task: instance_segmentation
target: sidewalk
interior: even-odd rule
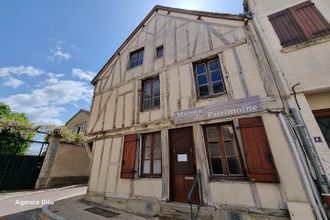
[[[44,206],[42,210],[42,215],[43,219],[50,219],[63,220],[61,219],[70,220],[104,220],[108,219],[115,220],[125,220],[123,219],[132,220],[158,220],[158,218],[153,218],[151,217],[147,218],[115,210],[107,208],[102,207],[95,204],[85,202],[81,201],[84,195],[74,197],[58,201],[53,205],[48,206]]]

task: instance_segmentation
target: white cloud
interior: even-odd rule
[[[75,102],[82,101],[90,102],[92,95],[92,87],[88,83],[79,81],[64,80],[60,80],[61,74],[57,74],[49,73],[49,79],[45,80],[46,84],[41,88],[36,89],[29,93],[16,94],[0,100],[11,106],[14,111],[26,113],[32,122],[39,123],[49,123],[62,124],[62,122],[58,119],[65,110],[64,105],[71,104]]]
[[[63,50],[62,46],[60,45],[64,45],[66,44],[62,41],[58,41],[56,47],[55,45],[55,49],[51,49],[50,52],[51,52],[51,56],[48,56],[48,59],[52,61],[56,61],[60,63],[60,62],[64,60],[65,61],[69,60],[72,57],[70,53]]]
[[[96,73],[91,71],[87,71],[77,68],[73,68],[72,71],[73,76],[77,76],[78,78],[83,79],[90,81],[93,79],[96,74]]]
[[[10,78],[6,79],[6,82],[2,84],[5,86],[12,87],[12,88],[16,88],[22,85],[24,82],[18,79],[12,77],[8,77]]]
[[[34,76],[38,76],[44,73],[44,71],[40,69],[36,68],[32,66],[18,66],[16,67],[4,67],[0,68],[0,77],[6,77],[12,75],[10,74],[22,75],[26,74],[25,75],[33,77]]]

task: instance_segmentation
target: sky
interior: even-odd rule
[[[25,113],[34,124],[63,124],[81,109],[89,110],[94,87],[89,83],[106,62],[155,5],[161,5],[180,8],[234,14],[242,13],[242,0],[128,0],[31,0],[0,0],[0,102],[6,103],[15,111]]]

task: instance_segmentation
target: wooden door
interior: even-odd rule
[[[196,172],[195,159],[194,149],[193,134],[192,127],[185,127],[187,128],[182,128],[170,130],[169,134],[170,144],[170,200],[180,202],[188,202],[187,197],[193,183]],[[197,192],[195,191],[192,201],[195,203],[197,202]]]

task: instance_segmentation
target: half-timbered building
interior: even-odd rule
[[[295,148],[289,142],[292,132],[288,126],[285,114],[285,105],[279,91],[266,54],[254,29],[242,16],[226,14],[186,10],[159,6],[155,6],[151,11],[102,68],[92,82],[95,87],[88,130],[88,141],[93,144],[93,158],[87,196],[86,200],[97,202],[105,206],[145,215],[171,216],[175,218],[190,216],[189,201],[195,204],[203,204],[199,216],[217,219],[287,219],[291,216],[314,217],[305,183],[301,179],[306,175],[300,172]]]

